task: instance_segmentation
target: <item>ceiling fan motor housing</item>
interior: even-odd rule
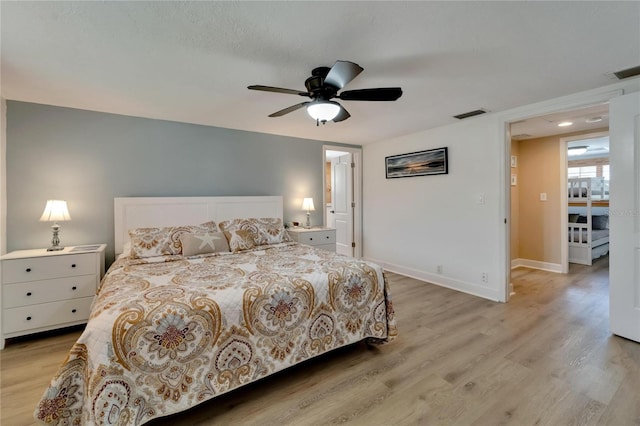
[[[336,96],[339,89],[325,82],[325,79],[330,70],[330,67],[318,67],[312,70],[312,76],[306,79],[305,86],[310,95],[311,98],[315,99],[328,100]]]

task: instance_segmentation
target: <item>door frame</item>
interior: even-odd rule
[[[352,221],[353,227],[353,233],[355,245],[354,252],[354,258],[362,258],[362,148],[351,147],[332,145],[323,145],[322,168],[323,189],[326,181],[326,151],[338,151],[352,154],[352,160],[354,164],[353,185],[353,197],[355,204]],[[322,207],[323,211],[323,223],[326,227],[327,222],[326,211],[326,190],[323,191],[322,197],[323,201]]]
[[[609,135],[609,131],[601,131],[599,132],[592,132],[579,135],[562,137],[560,139],[560,174],[561,180],[560,184],[561,208],[561,230],[568,230],[568,162],[569,158],[567,153],[568,143],[572,141],[586,139],[595,138]],[[561,257],[562,273],[568,273],[569,269],[569,245],[568,238],[561,238]]]
[[[617,89],[607,88],[587,92],[547,101],[515,109],[506,114],[502,114],[500,118],[500,142],[501,162],[503,166],[500,170],[500,180],[502,188],[500,192],[500,211],[504,214],[498,219],[505,224],[501,228],[501,238],[503,242],[499,256],[502,258],[504,275],[503,285],[500,290],[499,301],[509,302],[510,293],[511,261],[510,244],[511,234],[510,230],[511,216],[511,199],[510,195],[511,187],[510,179],[511,171],[511,147],[510,126],[512,122],[523,120],[539,116],[568,111],[608,102],[613,98],[622,95],[625,91],[621,88]]]

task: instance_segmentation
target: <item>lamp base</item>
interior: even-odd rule
[[[60,243],[59,234],[60,225],[59,225],[55,222],[53,223],[55,224],[51,226],[53,235],[52,236],[51,246],[46,250],[49,251],[59,251],[64,249],[64,247],[62,247],[58,244]]]
[[[306,229],[310,229],[311,228],[310,217],[310,212],[307,212],[306,215],[306,222],[305,227]]]

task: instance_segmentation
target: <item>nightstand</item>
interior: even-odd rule
[[[317,228],[290,228],[287,230],[290,237],[295,241],[299,243],[334,252],[336,251],[336,230],[332,228],[315,227]]]
[[[1,273],[2,283],[2,328],[0,338],[0,349],[4,349],[5,339],[38,332],[85,323],[89,317],[91,304],[104,273],[106,243],[81,246],[67,247],[60,251],[49,251],[45,249],[23,250],[15,251],[0,257],[2,265]]]

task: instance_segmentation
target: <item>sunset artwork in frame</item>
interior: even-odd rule
[[[386,174],[386,179],[395,178],[443,174],[448,174],[448,151],[447,147],[434,149],[411,153],[389,156],[385,158]]]

